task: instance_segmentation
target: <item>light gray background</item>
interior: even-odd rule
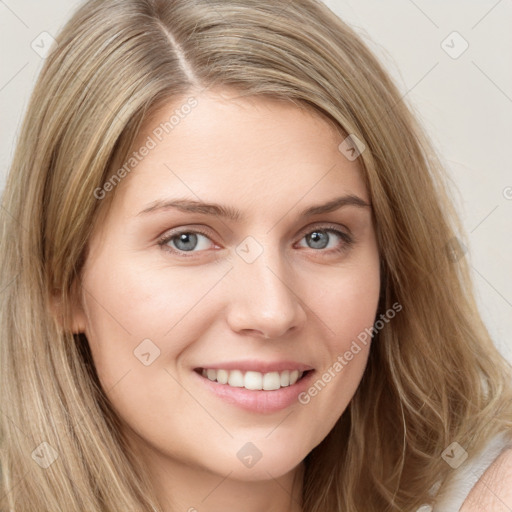
[[[512,363],[512,235],[512,158],[510,149],[512,142],[512,0],[482,0],[470,2],[466,0],[325,0],[326,4],[359,32],[392,74],[403,92],[405,101],[414,109],[442,156],[452,179],[458,208],[469,236],[469,253],[479,306],[498,348]],[[3,187],[23,113],[43,60],[30,46],[43,31],[55,35],[79,2],[67,0],[0,0],[0,113],[0,189]],[[459,56],[466,44],[470,46]]]

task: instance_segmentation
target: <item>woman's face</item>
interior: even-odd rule
[[[86,333],[101,384],[129,434],[150,458],[177,463],[242,480],[261,480],[289,473],[330,432],[358,387],[367,359],[369,345],[353,341],[375,322],[380,284],[378,253],[369,200],[357,159],[347,158],[338,147],[344,138],[322,118],[290,104],[268,99],[241,99],[226,90],[196,95],[196,103],[185,99],[162,108],[146,123],[134,145],[129,174],[116,186],[112,206],[95,226],[83,275],[81,301],[75,313],[75,326]]]

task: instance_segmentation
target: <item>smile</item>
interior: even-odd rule
[[[211,381],[215,381],[221,384],[226,384],[231,387],[242,388],[253,390],[274,391],[284,387],[292,386],[303,377],[305,372],[297,370],[274,371],[266,373],[255,371],[244,371],[236,369],[231,370],[221,369],[209,369],[201,368],[199,370],[202,376],[205,377]]]

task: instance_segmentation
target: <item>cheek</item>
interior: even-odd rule
[[[335,353],[343,352],[349,348],[352,340],[356,339],[359,334],[373,325],[378,306],[380,291],[380,274],[378,257],[372,254],[367,263],[359,263],[336,273],[332,273],[320,282],[321,293],[312,291],[309,299],[315,312],[324,325],[328,334],[326,338],[331,356]]]
[[[113,268],[98,261],[93,271],[86,275],[84,287],[88,292],[85,297],[89,318],[88,326],[91,342],[105,340],[112,344],[120,344],[124,347],[131,346],[147,338],[154,340],[173,339],[172,347],[180,351],[179,339],[190,338],[190,318],[194,318],[194,325],[201,326],[201,317],[196,314],[201,307],[201,303],[226,272],[212,267],[208,269],[178,267],[174,269],[147,266],[147,262],[140,264],[134,256],[117,265]],[[188,336],[180,336],[180,332],[186,324]]]
[[[155,442],[165,444],[169,431],[178,431],[182,428],[193,436],[204,426],[197,418],[203,418],[204,412],[178,382],[182,376],[177,369],[177,364],[183,352],[208,329],[210,319],[206,318],[203,300],[226,272],[211,268],[207,273],[196,268],[187,272],[183,267],[172,270],[148,266],[144,268],[134,257],[129,261],[122,263],[113,268],[99,257],[84,276],[85,302],[88,319],[86,332],[98,377],[111,404],[125,423],[145,438],[146,429],[151,432]],[[188,418],[176,419],[175,408],[191,411],[190,418],[196,418],[193,422],[187,422]],[[111,255],[108,261],[116,261]]]
[[[345,410],[357,389],[365,369],[371,344],[371,336],[377,310],[380,291],[380,277],[378,259],[374,256],[368,265],[361,265],[323,282],[323,292],[315,297],[311,294],[310,299],[324,327],[324,331],[322,360],[315,379],[307,390],[299,396],[299,403],[308,411],[312,427],[317,424],[317,418],[322,418],[322,429],[312,430],[315,434],[314,443],[318,443],[334,425]]]

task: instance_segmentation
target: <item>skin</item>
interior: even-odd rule
[[[253,358],[266,361],[291,360],[311,364],[319,378],[375,319],[380,286],[379,257],[370,207],[346,206],[332,212],[300,219],[299,211],[349,193],[370,202],[358,160],[351,161],[337,148],[345,137],[319,115],[285,102],[265,98],[241,99],[230,89],[195,94],[198,104],[139,164],[116,188],[111,207],[100,216],[89,243],[89,252],[82,276],[81,295],[74,312],[74,329],[86,333],[102,386],[124,425],[125,434],[147,467],[165,510],[216,512],[228,510],[284,512],[301,510],[300,497],[304,457],[324,439],[346,408],[363,375],[370,345],[365,346],[307,405],[296,402],[284,410],[264,414],[241,409],[222,400],[205,388],[193,370],[213,363]],[[137,215],[156,200],[181,197],[215,203],[239,209],[245,219],[237,222],[213,216],[170,209]],[[177,238],[159,246],[160,235],[203,228],[208,236],[199,235],[191,257],[180,256]],[[187,100],[182,98],[161,108],[144,124],[132,150],[140,148],[154,129]],[[159,356],[147,367],[133,353],[143,339],[150,339],[160,350]],[[250,264],[235,251],[249,235],[258,243],[262,253]],[[321,231],[329,246],[318,249],[306,234],[331,227],[352,235],[352,245],[330,231]],[[250,441],[261,451],[261,459],[250,468],[241,463],[236,453]]]
[[[512,509],[512,449],[506,449],[501,454],[489,467],[474,486],[461,507],[459,512],[479,512],[483,511],[496,512],[506,512]]]

